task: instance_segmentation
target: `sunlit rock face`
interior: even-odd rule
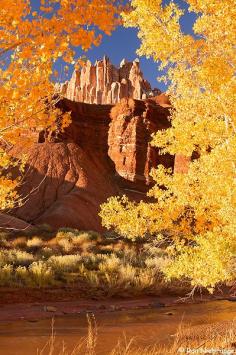
[[[117,175],[123,178],[122,183],[135,189],[141,191],[146,191],[148,187],[152,184],[152,179],[150,175],[152,168],[160,164],[169,167],[173,167],[173,157],[166,155],[160,155],[159,150],[151,145],[151,137],[154,132],[168,128],[170,124],[168,120],[168,108],[163,107],[153,100],[137,100],[125,98],[111,109],[111,120],[108,132],[108,154],[114,163]]]
[[[11,155],[17,158],[27,155],[26,174],[18,191],[24,202],[21,206],[11,211],[11,215],[28,225],[48,224],[54,228],[67,227],[89,230],[103,231],[99,215],[100,207],[110,196],[125,196],[134,201],[150,201],[146,194],[154,183],[150,175],[151,170],[161,164],[168,168],[175,168],[174,157],[169,155],[160,155],[159,149],[151,145],[152,133],[169,128],[171,123],[169,119],[171,103],[168,96],[156,89],[152,90],[150,84],[144,79],[137,60],[130,62],[122,60],[118,69],[105,57],[93,65],[88,61],[80,71],[74,71],[71,80],[66,83],[57,85],[57,89],[62,95],[56,105],[62,112],[69,112],[71,116],[71,122],[64,130],[60,129],[61,113],[56,121],[58,127],[53,133],[45,130],[35,134],[35,143],[30,146],[19,144],[12,148]],[[175,170],[180,165],[177,160]]]
[[[102,231],[101,221],[99,215],[100,205],[106,201],[108,197],[126,195],[132,200],[138,201],[147,199],[146,193],[153,184],[150,174],[151,169],[163,163],[165,167],[174,167],[174,157],[167,155],[160,155],[158,149],[150,145],[152,133],[169,127],[169,108],[161,106],[158,101],[164,101],[163,96],[151,99],[141,100],[124,98],[115,105],[104,105],[90,104],[72,101],[65,98],[59,101],[57,105],[62,111],[71,113],[71,122],[68,127],[54,135],[50,135],[46,132],[41,132],[38,138],[38,143],[28,146],[19,144],[12,149],[11,154],[16,157],[27,156],[26,173],[19,192],[24,202],[22,206],[11,213],[17,218],[32,224],[50,224],[53,228],[66,227]]]
[[[70,81],[63,84],[58,85],[57,88],[65,97],[73,101],[95,104],[117,104],[121,99],[126,97],[136,99],[144,99],[161,94],[159,89],[155,89],[152,90],[149,82],[143,78],[143,74],[140,69],[138,58],[132,62],[128,62],[124,58],[121,62],[119,68],[115,67],[106,56],[101,60],[96,61],[94,65],[88,60],[81,70],[75,70]]]

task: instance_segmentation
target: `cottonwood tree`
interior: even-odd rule
[[[39,0],[35,1],[25,0],[1,0],[0,13],[0,169],[0,211],[13,207],[17,199],[16,187],[19,183],[19,179],[13,180],[10,175],[5,173],[12,166],[20,163],[12,160],[6,152],[16,143],[26,144],[33,136],[33,132],[43,129],[54,130],[57,118],[59,113],[55,106],[54,85],[52,78],[59,74],[54,68],[58,58],[65,67],[67,63],[74,63],[75,51],[78,47],[85,51],[93,45],[99,45],[103,34],[110,34],[119,21],[120,6],[116,0]],[[69,114],[65,114],[61,121],[61,129],[67,125],[70,119]],[[23,170],[25,158],[20,165]]]
[[[126,26],[137,27],[141,45],[138,53],[154,59],[166,73],[163,79],[170,83],[168,91],[172,105],[171,116],[171,128],[155,133],[152,144],[160,149],[162,153],[179,154],[191,160],[186,173],[174,172],[159,165],[152,173],[155,184],[148,194],[157,200],[153,203],[141,202],[137,204],[130,201],[125,197],[120,198],[112,197],[107,204],[102,205],[101,214],[104,226],[112,228],[125,237],[134,238],[150,234],[155,235],[162,232],[162,240],[166,240],[166,231],[171,240],[165,250],[170,260],[163,270],[168,279],[178,278],[190,280],[193,286],[207,287],[209,291],[213,291],[216,285],[225,282],[235,280],[236,234],[236,85],[235,71],[236,9],[234,0],[190,0],[180,3],[188,5],[188,11],[195,13],[196,18],[192,28],[193,34],[186,34],[181,27],[181,20],[184,15],[184,9],[179,6],[180,1],[172,1],[164,6],[161,0],[132,0],[132,11],[123,15]],[[198,155],[198,159],[190,159]]]

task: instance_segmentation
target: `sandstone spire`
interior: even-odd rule
[[[85,65],[81,70],[82,71],[75,70],[69,82],[60,85],[59,89],[63,95],[73,101],[100,104],[115,104],[125,97],[140,99],[146,98],[153,95],[151,85],[143,77],[143,75],[140,69],[139,59],[135,59],[133,62],[129,62],[125,59],[122,60],[118,69],[112,64],[107,56],[104,56],[102,60],[97,60],[94,65],[88,60]]]

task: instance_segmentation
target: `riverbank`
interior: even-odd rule
[[[112,302],[114,306],[122,306],[123,309],[97,309],[94,302],[72,302],[50,303],[51,307],[58,307],[56,312],[45,312],[43,304],[24,304],[6,305],[0,308],[1,315],[5,312],[6,318],[0,322],[0,355],[4,355],[63,354],[62,349],[66,349],[65,354],[71,354],[78,344],[89,344],[88,340],[93,336],[94,355],[122,354],[131,355],[157,355],[163,355],[167,353],[161,347],[173,348],[174,343],[176,352],[167,352],[172,355],[179,353],[178,348],[198,348],[203,344],[205,348],[211,349],[220,347],[224,349],[234,350],[235,332],[236,304],[230,301],[220,300],[196,303],[170,303],[163,307],[151,307],[146,303],[147,308],[137,308],[141,306],[144,307],[144,299],[137,299],[125,304],[121,300]],[[10,319],[9,315],[15,309],[25,315],[17,320]],[[90,354],[89,352],[77,351],[72,354]],[[121,351],[113,352],[119,342]],[[53,333],[53,338],[49,338],[52,333],[52,318],[54,318]],[[54,352],[48,351],[52,340]],[[92,323],[92,329],[88,325],[88,315]],[[39,319],[42,313],[48,317]],[[74,314],[70,313],[73,308],[65,308],[73,306]],[[145,302],[154,301],[145,298]],[[103,302],[106,307],[111,304]]]
[[[104,236],[92,231],[86,232],[66,228],[58,230],[56,233],[47,229],[36,230],[29,233],[11,232],[0,232],[0,320],[14,320],[23,318],[30,319],[42,319],[54,316],[72,315],[81,312],[100,312],[105,311],[112,312],[122,310],[161,308],[181,303],[181,298],[185,299],[185,303],[192,303],[210,301],[220,298],[229,298],[231,289],[223,288],[224,295],[219,292],[212,295],[202,289],[202,294],[194,293],[194,299],[185,297],[192,288],[188,280],[166,280],[162,271],[163,264],[170,262],[156,239],[131,241],[122,239],[116,236]]]
[[[125,297],[100,298],[96,297],[88,299],[81,297],[81,293],[79,289],[71,288],[72,289],[65,288],[31,289],[23,288],[19,289],[1,288],[0,311],[0,321],[13,321],[23,319],[30,321],[55,317],[59,317],[67,315],[77,315],[87,313],[98,313],[135,310],[166,309],[167,314],[170,307],[178,307],[196,304],[200,304],[217,301],[218,302],[228,300],[230,303],[236,301],[235,297],[230,297],[228,293],[216,295],[197,295],[193,298],[182,298],[179,296],[170,295],[154,296],[142,296],[129,298]]]

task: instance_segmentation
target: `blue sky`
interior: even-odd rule
[[[118,65],[124,57],[125,58],[131,61],[138,57],[137,56],[136,52],[139,47],[140,43],[137,34],[137,30],[132,28],[127,28],[119,27],[113,32],[111,36],[105,35],[100,46],[98,47],[93,47],[84,55],[93,62],[97,59],[99,59],[106,55],[108,56],[113,64]],[[152,87],[157,87],[163,91],[165,91],[166,87],[164,83],[157,81],[157,77],[161,74],[158,71],[156,62],[155,64],[152,59],[147,59],[144,57],[140,57],[140,66],[145,78],[150,82]],[[187,11],[186,12],[181,21],[182,28],[184,32],[192,34],[192,25],[196,18],[196,15]],[[187,10],[187,6],[186,1],[178,0],[179,5]],[[169,0],[164,0],[163,2],[164,4],[169,2]]]
[[[104,35],[101,45],[98,47],[93,46],[90,50],[85,53],[86,57],[95,63],[96,59],[101,59],[104,55],[108,56],[114,65],[118,65],[124,57],[125,58],[130,61],[134,60],[137,56],[136,52],[139,47],[140,43],[137,37],[137,30],[132,28],[127,28],[119,27],[113,32],[111,36]],[[162,82],[158,82],[157,78],[160,74],[157,68],[157,64],[151,59],[147,59],[144,57],[140,57],[140,66],[145,78],[150,82],[152,87],[157,87],[163,91],[167,90],[166,87]],[[182,8],[186,9],[186,12],[181,21],[182,28],[184,32],[192,34],[192,25],[196,18],[196,15],[187,11],[187,6],[186,2],[182,0],[175,0]],[[40,0],[31,0],[31,3],[34,9],[38,9],[40,4]],[[62,64],[59,60],[56,66],[59,72],[61,72],[60,68]],[[67,75],[70,77],[73,69],[71,65]],[[79,56],[83,54],[78,48],[76,55]],[[170,0],[163,0],[164,5],[170,2]],[[61,78],[62,82],[67,78]]]

